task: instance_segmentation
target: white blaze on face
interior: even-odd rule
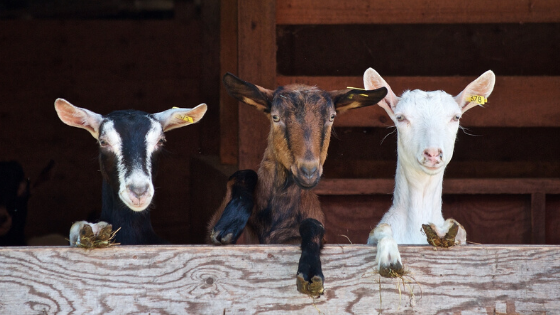
[[[125,161],[123,154],[123,142],[121,137],[115,129],[112,121],[107,121],[103,126],[103,136],[108,139],[111,146],[111,151],[115,154],[117,159],[116,163],[119,183],[119,190],[118,194],[120,198],[131,210],[138,211],[144,211],[150,204],[154,194],[154,188],[152,182],[152,155],[163,132],[160,124],[154,120],[150,120],[152,125],[145,137],[144,145],[146,145],[146,150],[139,152],[145,156],[134,156],[131,161]],[[146,163],[145,167],[141,164]]]
[[[404,92],[394,111],[396,119],[395,123],[398,130],[398,155],[406,164],[430,174],[435,174],[441,172],[452,158],[455,141],[459,125],[457,117],[461,117],[461,109],[452,96],[442,91],[427,92],[418,90]]]

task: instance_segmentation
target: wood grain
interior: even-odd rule
[[[530,194],[535,192],[539,192],[553,194],[560,194],[560,179],[540,179],[536,178],[510,179],[444,179],[443,194]],[[362,178],[354,179],[350,178],[336,179],[325,179],[321,180],[314,191],[319,195],[352,195],[375,194],[392,194],[394,189],[394,179],[366,179]]]
[[[220,88],[220,157],[222,164],[238,164],[238,129],[239,125],[238,116],[238,104],[237,100],[230,96],[222,83],[222,77],[225,73],[230,72],[237,75],[238,71],[238,0],[232,0],[230,1],[220,1],[220,78],[219,80]]]
[[[467,232],[467,240],[477,243],[486,244],[532,244],[531,209],[531,200],[530,195],[487,195],[443,195],[442,214],[445,219],[450,218],[455,219],[463,225]],[[539,244],[545,244],[545,240],[541,240]]]
[[[560,76],[497,76],[496,78],[496,84],[493,92],[484,108],[475,108],[467,112],[461,120],[461,125],[471,127],[477,126],[492,127],[560,127],[560,110],[556,103],[560,96]],[[477,77],[384,77],[397,96],[406,90],[420,89],[429,91],[436,90],[443,90],[453,95],[458,94]],[[386,127],[394,124],[379,106],[372,106],[340,115],[335,122],[335,126],[376,127]],[[349,86],[363,88],[363,77],[331,77],[277,76],[277,85],[284,85],[292,83],[301,83],[318,86],[328,90],[345,88]]]
[[[349,0],[345,1],[331,0],[282,0],[277,2],[277,13],[276,18],[278,24],[384,24],[407,23],[413,24],[424,23],[535,23],[560,22],[560,6],[557,1],[551,0],[534,1],[528,0],[515,1],[499,0],[490,2],[483,0],[462,1],[458,0],[438,1],[416,0],[412,1],[400,0]]]
[[[532,244],[544,244],[546,241],[546,195],[541,192],[536,192],[531,195],[531,218],[532,240]]]
[[[271,89],[275,89],[276,63],[276,37],[275,14],[275,0],[246,0],[239,1],[238,12],[238,67],[240,79]],[[266,146],[269,127],[269,123],[264,114],[256,110],[252,106],[239,102],[239,168],[256,170],[260,164],[264,150]]]
[[[330,314],[491,314],[506,313],[537,314],[557,314],[560,310],[560,246],[468,246],[436,251],[427,246],[401,246],[402,259],[418,284],[413,285],[414,298],[403,289],[401,297],[396,287],[396,280],[382,279],[372,273],[375,248],[364,245],[330,245],[322,250],[323,269],[326,279],[326,294],[315,300],[296,292],[294,277],[300,253],[298,246],[235,246],[221,247],[199,246],[131,246],[89,251],[64,247],[52,248],[0,248],[0,314],[66,314],[70,313],[107,314],[141,313],[160,314]]]

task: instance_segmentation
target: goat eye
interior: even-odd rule
[[[453,121],[460,121],[458,120],[462,117],[460,115],[456,115],[453,117]]]
[[[405,120],[405,117],[402,115],[397,115],[396,117],[397,121],[401,122]]]
[[[99,139],[99,143],[101,147],[105,147],[109,145],[109,144],[106,140],[102,139]]]
[[[332,113],[334,114],[331,114],[330,119],[329,119],[331,122],[334,121],[336,114]]]
[[[161,138],[161,140],[160,138],[157,144],[157,146],[163,146],[165,144],[166,140],[165,138]]]
[[[278,122],[280,121],[280,117],[277,115],[272,115],[272,119],[274,122]]]

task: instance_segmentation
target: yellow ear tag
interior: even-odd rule
[[[475,102],[480,105],[485,105],[483,104],[487,103],[487,98],[483,96],[478,95],[474,95],[467,98],[470,102]]]
[[[192,117],[185,115],[179,115],[177,116],[178,118],[190,123],[193,123],[194,121]],[[172,107],[172,109],[178,109],[178,107]]]
[[[362,88],[351,87],[347,87],[347,89],[361,90],[364,91],[366,90]],[[358,94],[365,97],[368,97],[368,95],[366,94]]]

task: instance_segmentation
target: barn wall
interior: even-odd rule
[[[167,151],[161,161],[158,176],[155,180],[156,194],[152,218],[154,227],[157,233],[175,243],[185,243],[189,241],[181,229],[188,224],[189,160],[191,156],[205,154],[218,154],[217,144],[203,145],[201,139],[205,129],[220,130],[215,126],[210,128],[210,122],[217,117],[217,101],[211,102],[205,99],[201,90],[202,54],[202,21],[193,3],[182,3],[173,19],[151,20],[0,20],[0,94],[2,101],[0,108],[0,160],[14,159],[20,161],[32,181],[51,158],[56,162],[53,177],[50,181],[34,190],[29,205],[27,236],[31,237],[55,232],[66,235],[72,221],[86,219],[92,212],[97,218],[101,205],[101,177],[98,171],[96,142],[88,132],[64,125],[58,118],[53,105],[56,98],[62,97],[74,104],[104,114],[113,110],[133,108],[150,112],[161,111],[175,106],[190,107],[206,101],[209,106],[208,115],[201,123],[168,133]]]

